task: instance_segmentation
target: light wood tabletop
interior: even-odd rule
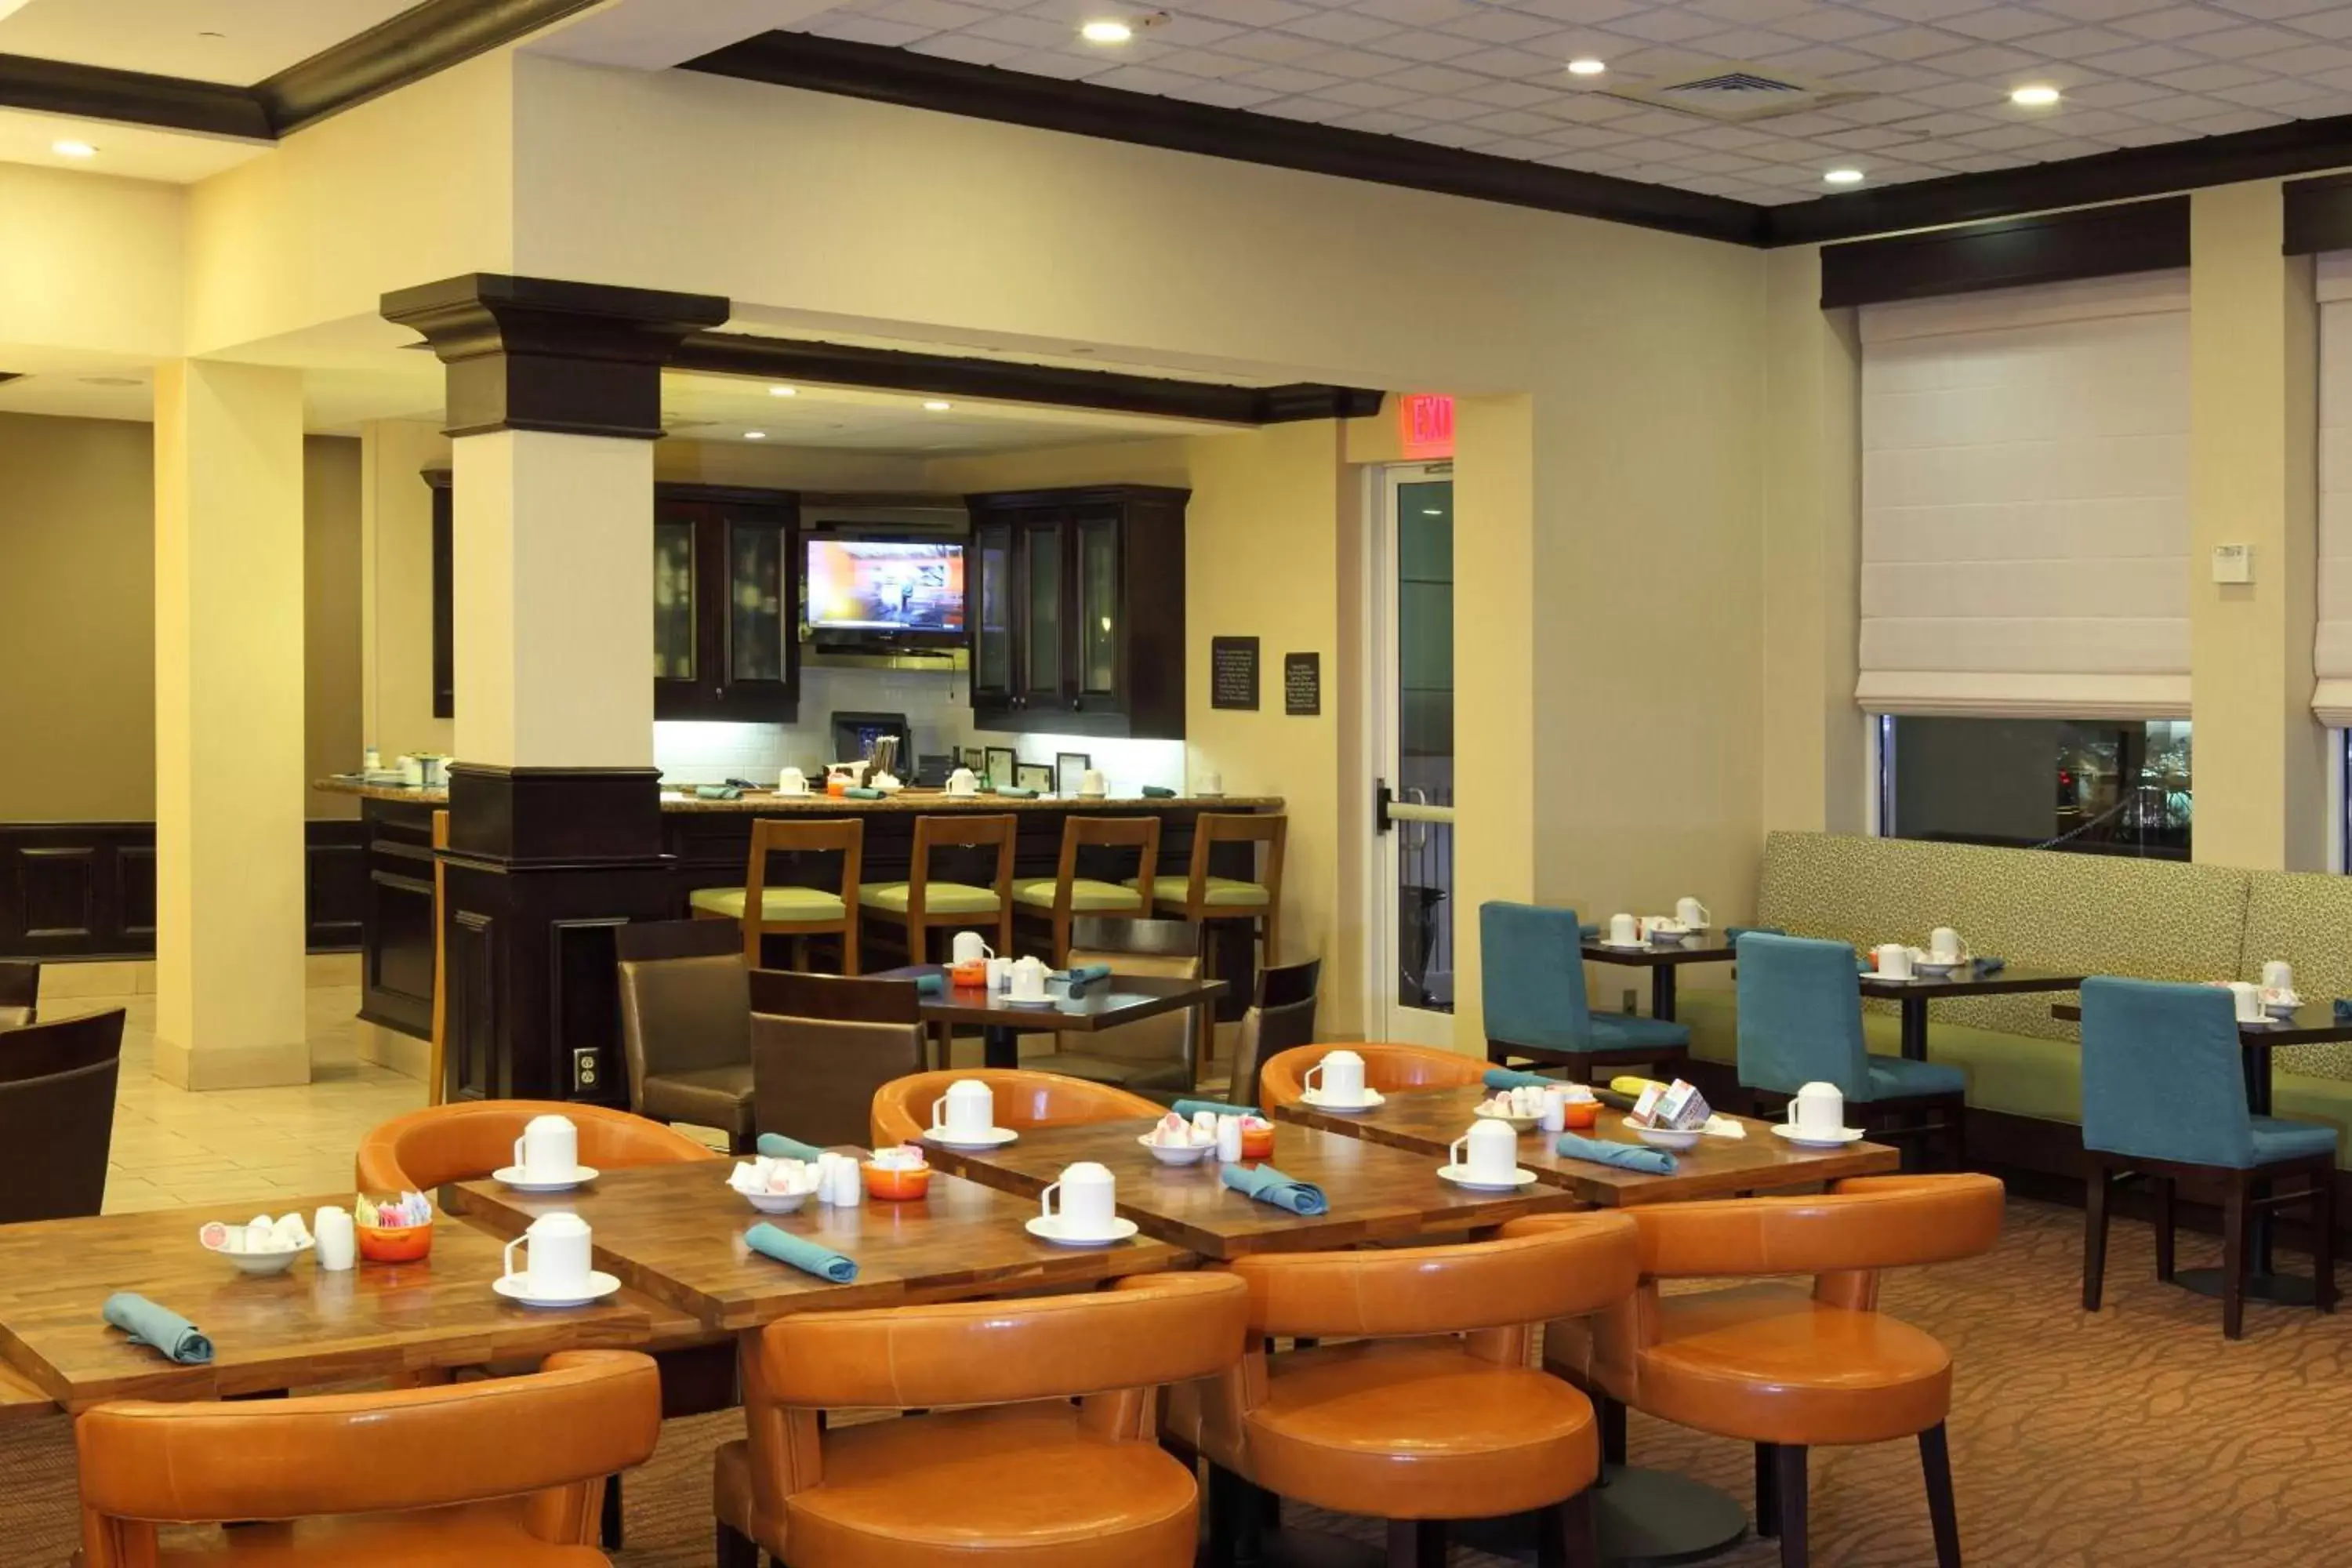
[[[1899,1168],[1899,1151],[1865,1142],[1828,1149],[1799,1146],[1771,1132],[1769,1122],[1736,1117],[1748,1130],[1744,1139],[1704,1137],[1694,1149],[1675,1153],[1677,1170],[1671,1175],[1648,1174],[1555,1153],[1555,1137],[1537,1131],[1520,1135],[1518,1163],[1548,1185],[1567,1190],[1587,1204],[1610,1206],[1714,1197],[1829,1182],[1851,1176],[1893,1173]],[[1423,1158],[1444,1158],[1447,1146],[1468,1130],[1487,1090],[1475,1086],[1394,1092],[1375,1110],[1353,1113],[1321,1110],[1299,1102],[1273,1112],[1283,1122],[1412,1152]],[[1603,1106],[1597,1125],[1581,1136],[1637,1147],[1641,1142],[1619,1111]]]
[[[249,1277],[200,1246],[196,1232],[206,1220],[238,1218],[215,1206],[0,1226],[0,1360],[69,1411],[114,1398],[197,1399],[383,1378],[422,1369],[471,1366],[579,1348],[636,1347],[655,1340],[657,1321],[672,1315],[633,1291],[585,1309],[543,1310],[513,1306],[494,1294],[489,1284],[501,1271],[501,1244],[488,1233],[443,1217],[427,1258],[404,1266],[369,1264],[339,1274],[318,1269],[313,1253],[277,1276]],[[132,1290],[191,1321],[215,1342],[215,1362],[184,1367],[130,1341],[100,1318],[102,1304],[116,1290]],[[350,1202],[346,1194],[289,1204],[307,1215],[322,1205]]]
[[[1223,1186],[1214,1153],[1190,1166],[1161,1165],[1138,1141],[1152,1123],[1135,1120],[1024,1130],[1015,1142],[988,1151],[930,1150],[932,1163],[1033,1200],[1070,1163],[1091,1160],[1109,1168],[1118,1181],[1118,1211],[1150,1235],[1209,1258],[1228,1258],[1259,1251],[1331,1248],[1435,1234],[1463,1234],[1530,1214],[1578,1207],[1571,1195],[1540,1184],[1513,1192],[1474,1191],[1441,1180],[1435,1160],[1383,1144],[1296,1125],[1278,1127],[1271,1163],[1287,1176],[1322,1187],[1329,1201],[1329,1213],[1313,1217],[1298,1215]]]
[[[1173,1267],[1188,1260],[1178,1248],[1142,1237],[1103,1247],[1065,1247],[1037,1240],[1021,1228],[1034,1206],[939,1171],[922,1200],[835,1208],[810,1201],[793,1215],[762,1215],[726,1185],[729,1163],[692,1162],[609,1172],[575,1193],[520,1194],[494,1182],[460,1183],[445,1194],[465,1215],[502,1235],[515,1235],[543,1212],[572,1211],[589,1223],[598,1265],[653,1299],[688,1311],[711,1329],[741,1330],[792,1313],[950,1300],[1100,1280]],[[844,1253],[859,1265],[856,1280],[836,1285],[751,1250],[741,1238],[761,1221]]]

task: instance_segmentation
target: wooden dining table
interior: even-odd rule
[[[1019,1067],[1018,1040],[1021,1034],[1037,1032],[1094,1033],[1192,1008],[1213,1006],[1227,989],[1223,980],[1115,973],[1092,984],[1076,1000],[1057,995],[1044,1005],[1013,1003],[1006,994],[980,986],[954,986],[921,999],[919,1012],[924,1024],[981,1029],[983,1040],[983,1066],[994,1069],[1012,1069]],[[875,973],[870,978],[915,978],[946,973],[939,965],[908,965]]]
[[[1989,972],[1974,960],[1945,975],[1916,974],[1902,980],[1880,975],[1874,970],[1863,971],[1858,981],[1863,996],[1897,1001],[1900,1013],[1900,1054],[1909,1060],[1927,1060],[1930,1005],[1933,1001],[1962,997],[2078,990],[2085,976],[2079,973],[2050,972],[2009,965]]]
[[[1581,955],[1587,963],[1646,969],[1651,976],[1652,999],[1651,1016],[1661,1021],[1673,1021],[1676,1015],[1678,970],[1691,964],[1733,963],[1737,955],[1732,942],[1703,933],[1675,940],[1617,945],[1596,934],[1582,938]]]

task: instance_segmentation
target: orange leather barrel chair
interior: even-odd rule
[[[660,1423],[660,1391],[653,1362],[631,1352],[578,1352],[555,1354],[533,1375],[444,1387],[248,1403],[117,1403],[96,1406],[77,1420],[84,1568],[306,1568],[394,1562],[445,1568],[604,1568],[608,1559],[592,1544],[605,1475],[644,1462],[654,1451]],[[212,1544],[158,1553],[158,1524],[210,1523],[249,1521]]]
[[[562,1115],[575,1124],[581,1163],[603,1170],[724,1156],[660,1123],[629,1113],[584,1103],[525,1100],[452,1101],[394,1118],[373,1128],[360,1143],[355,1162],[357,1188],[372,1195],[390,1195],[406,1190],[428,1193],[449,1183],[484,1178],[512,1163],[514,1144],[531,1118],[543,1114]]]
[[[1260,1068],[1260,1103],[1268,1110],[1297,1102],[1303,1091],[1302,1076],[1334,1049],[1350,1049],[1364,1058],[1366,1086],[1381,1092],[1455,1087],[1480,1083],[1489,1065],[1481,1059],[1447,1050],[1410,1045],[1342,1041],[1291,1047],[1267,1059]]]
[[[1541,1510],[1543,1559],[1581,1565],[1598,1563],[1586,1493],[1599,1473],[1600,1446],[1594,1407],[1584,1393],[1528,1365],[1533,1322],[1622,1303],[1635,1288],[1638,1255],[1633,1222],[1612,1212],[1507,1225],[1498,1239],[1402,1249],[1247,1256],[1223,1268],[1249,1286],[1250,1347],[1240,1363],[1218,1380],[1171,1388],[1165,1423],[1167,1439],[1212,1461],[1213,1560],[1251,1560],[1264,1491],[1336,1511],[1390,1521],[1390,1562],[1444,1563],[1445,1521]],[[1267,1336],[1350,1342],[1266,1353]]]
[[[1935,1338],[1876,1310],[1879,1269],[1968,1258],[1989,1250],[1997,1237],[2004,1203],[2002,1184],[1989,1175],[1959,1174],[1853,1178],[1821,1195],[1641,1205],[1626,1210],[1639,1228],[1642,1282],[1633,1297],[1603,1314],[1547,1326],[1544,1364],[1580,1387],[1666,1421],[1756,1445],[1759,1533],[1779,1534],[1784,1568],[1806,1563],[1806,1450],[1813,1446],[1871,1443],[1916,1436],[1920,1447],[1939,1568],[1957,1568],[1960,1558],[1945,1432],[1951,1386],[1951,1357]],[[1712,1292],[1661,1295],[1659,1280],[1789,1274],[1813,1274],[1812,1287],[1766,1282]]]
[[[1129,1279],[1103,1293],[799,1315],[776,1321],[740,1341],[748,1438],[718,1449],[713,1480],[721,1568],[750,1568],[761,1549],[791,1568],[968,1568],[992,1559],[1024,1568],[1192,1568],[1197,1543],[1198,1500],[1194,1476],[1153,1439],[1158,1387],[1225,1373],[1242,1354],[1248,1291],[1228,1275],[1170,1273]],[[937,1413],[821,1429],[819,1412],[845,1407],[924,1408]]]
[[[911,1074],[885,1083],[875,1094],[871,1106],[871,1133],[877,1148],[918,1139],[930,1128],[933,1105],[954,1081],[974,1079],[988,1085],[993,1094],[995,1124],[1012,1130],[1134,1119],[1157,1120],[1165,1114],[1165,1107],[1127,1090],[1071,1077],[1028,1069],[965,1069]]]

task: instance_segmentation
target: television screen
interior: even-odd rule
[[[884,540],[825,535],[806,541],[807,618],[812,631],[958,635],[965,629],[963,547],[961,543]]]

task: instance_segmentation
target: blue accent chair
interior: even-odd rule
[[[2242,1338],[2250,1215],[2277,1178],[2301,1177],[2304,1185],[2269,1202],[2312,1205],[2316,1306],[2332,1312],[2336,1300],[2332,1238],[2336,1129],[2253,1114],[2250,1109],[2242,1040],[2230,992],[2210,986],[2098,976],[2081,987],[2082,1123],[2085,1154],[2084,1310],[2099,1310],[2104,1279],[2109,1194],[2116,1184],[2143,1176],[2152,1184],[2156,1199],[2157,1277],[2168,1282],[2174,1276],[2174,1188],[2179,1177],[2221,1178],[2224,1223],[2221,1285],[2225,1338]]]
[[[1966,1075],[1949,1065],[1870,1054],[1865,1048],[1855,951],[1848,943],[1748,931],[1737,939],[1738,1073],[1759,1115],[1779,1114],[1788,1100],[1808,1082],[1828,1082],[1841,1090],[1850,1120],[1881,1141],[1937,1142],[1950,1169],[1961,1169],[1964,1153]]]
[[[1592,1011],[1586,993],[1580,920],[1575,910],[1491,900],[1480,907],[1482,994],[1489,1061],[1506,1065],[1517,1060],[1567,1066],[1576,1081],[1588,1081],[1598,1066],[1681,1064],[1687,1057],[1688,1027],[1672,1021]]]

